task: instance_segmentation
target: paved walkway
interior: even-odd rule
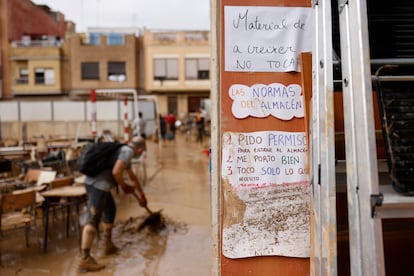
[[[169,275],[192,276],[211,276],[212,260],[210,213],[210,198],[209,159],[203,152],[203,148],[192,141],[188,141],[178,134],[177,140],[160,145],[148,140],[147,173],[147,181],[144,188],[147,195],[149,208],[154,211],[162,210],[162,215],[166,222],[167,228],[159,233],[153,233],[147,230],[137,231],[137,227],[148,215],[131,196],[120,193],[116,198],[118,206],[118,213],[116,225],[114,231],[114,242],[123,249],[116,256],[108,257],[102,256],[102,241],[98,240],[92,252],[98,261],[105,264],[106,268],[98,273],[88,273],[88,275],[132,275],[165,276]],[[24,236],[4,239],[0,239],[1,260],[0,275],[77,275],[76,268],[79,251],[76,240],[76,233],[73,228],[68,240],[64,234],[64,224],[61,220],[57,220],[51,229],[48,253],[42,253],[41,248],[34,243],[31,248],[24,248]],[[142,176],[142,167],[138,170]]]

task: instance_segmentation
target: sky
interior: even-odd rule
[[[88,27],[145,27],[151,30],[210,30],[210,0],[32,0],[33,3],[45,5],[49,6],[52,10],[62,12],[65,16],[66,20],[73,21],[76,25],[76,32],[86,32]]]

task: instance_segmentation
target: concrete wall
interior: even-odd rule
[[[28,139],[35,136],[56,137],[74,138],[77,136],[90,136],[91,132],[90,121],[91,123],[92,106],[90,102],[86,101],[37,101],[33,102],[15,101],[8,101],[4,102],[0,102],[0,119],[1,135],[3,140],[22,140],[23,126],[25,123],[27,127],[27,135]],[[113,135],[117,137],[123,137],[124,130],[123,123],[124,113],[128,111],[128,117],[131,123],[134,117],[133,106],[130,101],[126,107],[124,107],[123,101],[112,100],[114,101],[98,101],[96,104],[98,134],[105,130],[110,130]],[[147,135],[152,134],[154,130],[156,114],[156,109],[155,102],[151,101],[139,101],[138,105],[138,109],[143,112],[143,118],[147,123],[147,127],[146,131]]]

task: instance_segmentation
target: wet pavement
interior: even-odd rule
[[[178,134],[175,142],[167,142],[162,145],[149,141],[146,162],[147,180],[144,187],[148,201],[148,207],[153,211],[160,211],[166,227],[157,233],[146,227],[138,232],[138,227],[149,215],[145,209],[139,206],[134,198],[121,192],[116,197],[118,212],[113,235],[114,243],[122,249],[116,256],[102,256],[103,247],[102,240],[98,238],[91,252],[98,262],[105,264],[106,268],[99,272],[83,274],[81,275],[136,275],[151,276],[178,275],[185,276],[189,275],[206,276],[211,275],[212,263],[212,255],[210,217],[210,198],[209,159],[204,152],[205,148],[188,139]],[[37,240],[41,241],[43,229],[39,227],[39,240],[35,235],[31,235],[32,247],[26,248],[24,242],[24,234],[0,237],[1,268],[0,275],[77,275],[77,265],[79,250],[76,233],[76,227],[72,227],[69,238],[65,236],[65,223],[57,212],[57,219],[52,220],[49,235],[48,253],[43,253],[40,244],[36,244]],[[143,167],[138,164],[137,170],[141,176],[144,174]]]

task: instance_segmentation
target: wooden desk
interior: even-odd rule
[[[26,157],[30,156],[31,150],[32,152],[32,147],[25,147],[17,146],[15,147],[0,147],[0,158],[4,159],[12,157]]]
[[[56,149],[60,149],[62,150],[70,148],[72,146],[72,142],[56,142],[52,143],[47,143],[47,147],[49,151],[54,149],[58,150]]]
[[[68,198],[73,197],[80,197],[86,195],[86,190],[84,186],[77,185],[75,186],[66,186],[48,190],[41,193],[45,198],[56,197],[64,197]]]
[[[36,192],[36,203],[40,206],[42,205],[45,199],[44,198],[40,193],[42,190],[46,189],[47,186],[45,185],[42,185],[38,186],[34,186],[23,189],[22,189],[15,190],[11,193],[16,194],[22,193],[33,190]]]
[[[39,185],[24,181],[17,179],[12,180],[2,181],[0,181],[0,195],[2,194],[11,193],[15,193],[13,194],[24,192],[30,190],[34,190],[37,192],[39,192],[43,190],[47,187],[46,184],[43,184]]]
[[[16,179],[10,179],[12,180],[2,181],[0,183],[0,194],[3,194],[10,193],[16,190],[25,188],[27,184],[20,180]]]
[[[40,194],[45,198],[44,205],[44,229],[45,227],[44,236],[44,241],[43,248],[45,253],[47,250],[49,215],[50,200],[58,198],[61,199],[63,198],[75,200],[75,208],[77,219],[78,226],[77,229],[78,242],[80,245],[80,237],[81,233],[80,233],[79,210],[79,205],[81,198],[86,195],[86,190],[84,186],[66,186],[45,191]],[[69,228],[69,224],[67,220],[67,227],[66,231],[68,236]],[[69,220],[69,215],[66,219]]]

